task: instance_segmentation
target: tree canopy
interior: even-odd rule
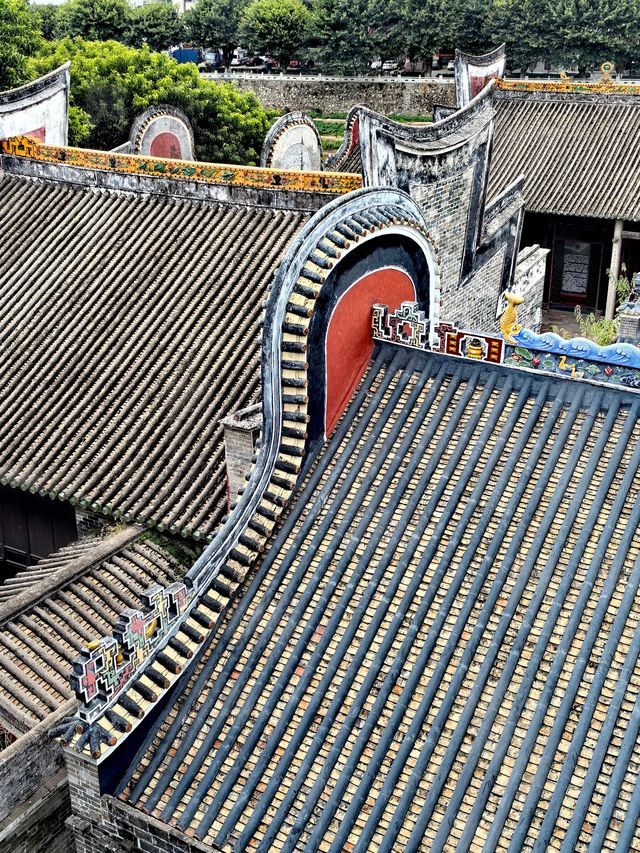
[[[315,0],[312,11],[312,19],[310,23],[310,43],[313,56],[319,60],[323,68],[330,72],[366,70],[372,58],[379,55],[369,29],[369,0],[353,0],[348,5],[342,0]]]
[[[368,71],[373,59],[420,59],[428,72],[432,54],[453,52],[455,46],[472,53],[483,53],[506,41],[509,66],[524,71],[541,59],[561,68],[576,68],[583,73],[611,59],[620,71],[640,61],[640,0],[352,0],[348,4],[341,0],[198,0],[186,14],[179,16],[171,4],[156,2],[132,10],[127,0],[70,0],[58,6],[28,6],[26,0],[0,0],[0,88],[15,86],[29,79],[28,58],[38,51],[42,39],[51,43],[42,50],[45,60],[56,50],[55,41],[77,35],[89,41],[113,42],[160,51],[185,40],[198,47],[219,49],[228,68],[236,47],[275,57],[285,67],[291,58],[316,59],[325,73]],[[127,115],[135,88],[133,84],[123,92],[122,83],[112,81],[113,68],[124,54],[116,51],[104,78],[96,77],[92,96],[85,90],[81,96],[92,108],[74,112],[78,135],[87,132],[87,115],[93,115],[91,139],[111,138],[107,120],[95,118],[104,111],[98,106],[97,92],[110,93],[108,100],[114,112],[113,127],[120,125],[120,115]],[[184,89],[195,86],[194,103],[206,98],[193,67],[180,73],[190,75],[188,86],[180,76],[171,85]],[[89,62],[87,48],[81,62]]]
[[[196,5],[184,15],[184,22],[190,38],[194,43],[204,47],[217,47],[221,49],[226,68],[230,66],[234,50],[239,46],[239,30],[242,12],[246,4],[246,0],[199,0]]]
[[[232,84],[216,83],[201,78],[193,64],[179,64],[165,54],[152,52],[146,47],[139,49],[127,47],[114,41],[96,42],[68,38],[60,41],[48,43],[31,63],[33,76],[43,74],[70,59],[71,94],[73,121],[70,127],[70,143],[108,150],[127,140],[133,119],[150,105],[166,103],[182,108],[194,127],[197,159],[230,163],[254,163],[258,161],[260,148],[269,124],[266,113],[253,93],[241,93]]]
[[[305,40],[310,18],[310,13],[304,4],[298,0],[254,0],[245,9],[240,22],[240,42],[255,53],[265,53],[278,60],[281,67],[286,69],[289,63]]]
[[[545,49],[555,61],[576,66],[582,71],[601,64],[603,60],[611,60],[620,68],[637,55],[638,48],[640,5],[636,0],[561,0],[552,6],[554,19],[551,25],[551,38]]]
[[[0,0],[0,91],[15,87],[28,81],[30,77],[27,60],[39,47],[42,40],[39,29],[39,18],[32,13],[25,0]]]
[[[173,6],[169,3],[155,2],[133,9],[130,18],[129,36],[127,40],[132,46],[140,47],[146,44],[153,50],[160,51],[165,50],[179,43],[185,37],[185,25]]]
[[[98,40],[121,39],[129,32],[129,25],[130,7],[126,0],[71,0],[68,7],[68,17],[69,35],[80,36],[88,40]]]

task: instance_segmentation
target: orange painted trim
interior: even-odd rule
[[[545,93],[563,93],[574,94],[579,93],[602,94],[615,94],[640,96],[640,85],[625,83],[617,83],[603,78],[603,82],[599,81],[593,83],[576,81],[538,81],[503,79],[497,80],[497,88],[504,91],[536,92]]]
[[[31,137],[17,136],[2,141],[2,152],[7,155],[28,158],[39,162],[62,163],[74,167],[116,172],[154,177],[160,177],[222,185],[336,194],[345,194],[362,187],[362,176],[357,174],[326,172],[307,172],[288,170],[276,170],[258,167],[215,164],[168,159],[148,156],[123,154],[70,147],[55,146],[43,144]]]

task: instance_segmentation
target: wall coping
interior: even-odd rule
[[[162,158],[72,147],[47,145],[30,137],[18,136],[1,141],[2,153],[16,158],[48,163],[64,164],[73,167],[149,177],[230,186],[238,186],[260,189],[297,191],[336,195],[345,194],[362,187],[362,175],[333,172],[305,172],[290,170],[276,170],[253,166],[246,166],[166,159]]]
[[[36,79],[18,87],[0,92],[0,107],[7,106],[14,104],[22,107],[25,100],[32,99],[38,101],[46,99],[61,89],[68,88],[69,78],[70,60],[60,67]]]

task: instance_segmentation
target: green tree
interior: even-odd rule
[[[49,41],[70,35],[70,24],[69,17],[70,3],[64,3],[59,5],[39,4],[32,7],[33,12],[37,15],[41,31],[44,38]]]
[[[165,50],[183,40],[185,29],[183,23],[177,12],[171,4],[158,2],[146,5],[133,9],[131,13],[131,29],[127,40],[131,45],[139,47],[146,43],[152,50],[160,51]]]
[[[41,42],[38,18],[30,10],[25,0],[0,0],[0,91],[15,87],[29,80],[29,74],[27,58],[37,50]]]
[[[171,104],[183,110],[193,126],[198,160],[228,163],[254,163],[258,161],[260,148],[269,125],[266,113],[253,93],[242,93],[231,84],[217,83],[201,78],[193,63],[179,64],[165,54],[151,52],[147,47],[135,49],[113,41],[94,42],[68,38],[57,42],[46,43],[37,59],[31,60],[33,76],[45,73],[66,61],[71,60],[71,100],[74,112],[70,135],[71,144],[82,143],[88,147],[110,149],[126,141],[134,118],[148,107],[160,103]]]
[[[286,69],[289,63],[305,40],[307,27],[311,16],[305,5],[299,0],[254,0],[243,12],[240,27],[240,39],[243,45],[258,53],[265,53],[277,59],[282,69]]]
[[[354,0],[348,4],[341,0],[316,0],[312,12],[312,18],[309,29],[309,42],[312,55],[322,63],[323,70],[331,72],[353,72],[366,70],[372,60],[378,54],[378,48],[369,31],[370,13],[368,0]]]
[[[197,4],[185,14],[183,20],[189,37],[192,42],[202,47],[218,48],[222,51],[223,59],[226,69],[230,66],[234,51],[239,43],[239,29],[242,12],[246,4],[246,0],[200,0]]]
[[[554,9],[549,0],[496,0],[490,28],[493,35],[492,42],[497,45],[504,40],[506,46],[507,60],[510,68],[520,68],[522,76],[541,59],[549,59],[551,52],[551,47],[557,28]]]
[[[70,35],[79,36],[88,40],[98,40],[105,41],[111,39],[122,40],[129,30],[130,22],[130,7],[126,0],[71,0],[69,7],[69,21]]]
[[[478,55],[488,52],[497,47],[499,43],[492,40],[493,35],[491,30],[494,12],[494,0],[462,0],[456,13],[454,46],[466,52]]]
[[[370,0],[366,20],[366,28],[371,44],[371,48],[375,48],[376,57],[382,61],[406,56],[406,41],[404,5],[404,0]]]
[[[637,0],[561,0],[553,6],[555,22],[548,41],[550,59],[563,66],[576,65],[581,74],[598,67],[605,61],[613,61],[621,71],[629,61],[637,58],[640,38],[640,5]]]
[[[412,59],[421,59],[426,69],[431,69],[431,61],[434,53],[445,49],[452,50],[455,45],[457,36],[458,8],[449,0],[407,0],[405,23],[407,31],[406,51]]]

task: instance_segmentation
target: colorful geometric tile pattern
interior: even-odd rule
[[[3,596],[4,619],[0,632],[0,724],[9,721],[25,733],[40,724],[74,694],[69,687],[69,674],[73,662],[84,646],[102,636],[111,635],[123,610],[140,607],[139,589],[156,585],[163,587],[173,584],[184,566],[161,546],[140,535],[139,529],[125,527],[102,538],[89,538],[57,551],[38,565],[30,567],[11,580]]]
[[[431,350],[444,354],[511,366],[524,367],[557,374],[566,378],[591,380],[636,389],[640,388],[640,348],[628,343],[618,343],[604,347],[584,338],[564,339],[553,333],[538,334],[522,328],[518,323],[514,305],[510,303],[499,321],[505,338],[459,329],[452,323],[441,323],[434,328],[435,344],[430,348],[428,340],[428,319],[415,303],[405,302],[394,312],[389,312],[386,305],[374,305],[372,313],[372,335],[375,340],[385,341],[422,350]]]
[[[146,590],[141,596],[144,609],[127,608],[121,615],[113,630],[113,636],[104,637],[91,647],[84,648],[74,662],[70,680],[71,686],[81,704],[79,711],[80,718],[89,723],[99,717],[117,694],[132,678],[141,665],[173,632],[194,596],[194,592],[188,590],[184,583],[176,582],[165,588],[155,585]]]
[[[41,144],[34,139],[23,137],[14,137],[2,141],[2,153],[9,155],[23,157],[43,162],[60,163],[75,167],[113,171],[155,177],[165,177],[223,185],[335,194],[347,193],[362,187],[362,175],[327,172],[278,171],[256,167],[225,165],[183,161],[68,147],[60,147]]]
[[[479,333],[460,330],[450,324],[440,323],[435,330],[439,343],[434,347],[434,351],[438,351],[448,355],[462,356],[492,363],[501,363],[503,359],[504,341],[499,337],[484,335]]]
[[[549,80],[533,81],[529,80],[501,79],[497,80],[497,87],[503,91],[570,93],[604,94],[640,95],[640,86],[630,83],[621,83],[614,80],[611,74],[616,70],[611,63],[606,62],[601,66],[602,76],[599,80],[592,82],[574,80],[566,74],[561,73],[559,81]]]
[[[416,302],[405,301],[393,312],[389,312],[388,305],[376,304],[372,305],[372,335],[374,339],[388,341],[425,350],[429,348],[429,321],[424,311],[420,310]]]

